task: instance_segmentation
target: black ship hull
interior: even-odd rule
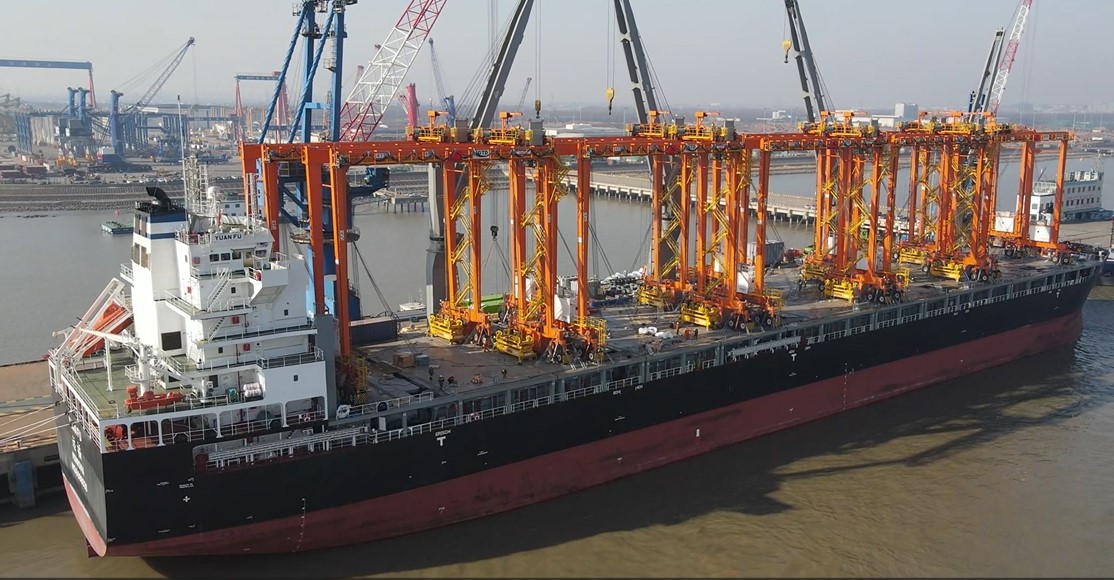
[[[312,550],[406,534],[535,503],[826,416],[1075,342],[1082,329],[1082,307],[1100,269],[1092,266],[1078,271],[1088,277],[965,308],[962,304],[938,314],[810,344],[805,341],[748,354],[734,362],[384,442],[360,445],[235,468],[208,470],[196,465],[190,445],[172,445],[102,455],[80,431],[59,433],[67,493],[93,553],[100,555],[168,555],[265,553]]]

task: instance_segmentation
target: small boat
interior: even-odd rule
[[[159,393],[157,394],[151,391],[147,391],[142,395],[138,395],[138,387],[135,385],[129,385],[126,390],[129,397],[125,401],[125,405],[128,411],[148,409],[152,409],[164,406],[168,406],[186,399],[184,394],[177,392]]]
[[[399,305],[399,312],[421,311],[425,311],[426,307],[424,303],[420,301],[409,301]]]
[[[102,224],[102,232],[113,235],[121,235],[133,233],[133,227],[122,223],[118,221],[112,220]]]

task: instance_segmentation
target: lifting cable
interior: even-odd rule
[[[384,308],[384,312],[388,313],[393,318],[397,318],[394,311],[390,306],[383,293],[376,282],[369,269],[357,244],[351,244],[365,272],[368,276],[369,280],[381,303]]]

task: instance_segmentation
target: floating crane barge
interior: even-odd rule
[[[792,133],[741,134],[698,113],[696,125],[632,124],[624,137],[546,138],[539,122],[464,133],[435,123],[410,129],[407,141],[241,145],[246,188],[241,200],[187,178],[188,209],[161,200],[138,207],[133,260],[50,358],[51,377],[69,427],[59,432],[67,493],[93,553],[131,555],[235,554],[318,549],[414,532],[537,502],[1073,342],[1081,331],[1081,307],[1101,265],[1096,248],[1059,241],[1056,215],[1045,242],[1033,240],[1024,210],[1010,232],[992,232],[1000,151],[1022,147],[1019,208],[1028,207],[1037,147],[1059,147],[1057,209],[1071,134],[998,124],[992,116],[942,112],[886,131],[826,115]],[[445,185],[446,293],[422,335],[355,347],[349,317],[347,173],[353,166],[436,164]],[[630,304],[601,306],[588,273],[591,159],[645,155],[652,166],[652,243],[648,268],[629,289]],[[766,207],[771,153],[788,150],[815,151],[817,158],[815,249],[783,284],[765,276]],[[481,198],[489,194],[487,171],[503,165],[509,178],[511,288],[498,315],[484,311]],[[557,265],[557,203],[577,203],[575,272],[564,278]],[[306,220],[296,232],[286,225],[279,176],[304,172]],[[909,238],[902,242],[885,224],[895,224],[897,187],[909,187]],[[125,307],[136,333],[100,325],[105,302]],[[108,342],[134,349],[136,364],[114,374]],[[915,161],[909,184],[898,184],[897,161],[904,150]],[[305,241],[306,264],[288,257],[289,238]],[[218,268],[206,261],[227,251],[243,258]],[[1010,258],[988,244],[992,235],[1009,242]],[[679,167],[676,182],[664,178],[667,159]],[[335,277],[324,275],[327,255],[335,258]],[[575,167],[576,188],[560,185]],[[112,391],[146,403],[127,406]],[[93,342],[107,340],[103,364]],[[757,251],[746,256],[752,231]]]

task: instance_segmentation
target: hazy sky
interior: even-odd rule
[[[198,41],[160,94],[159,102],[171,102],[180,93],[184,102],[233,102],[235,73],[263,73],[279,69],[294,25],[290,0],[55,0],[54,2],[6,2],[0,57],[92,61],[97,92],[103,104],[114,87],[137,99],[156,78],[157,70],[137,80],[132,78],[169,57],[191,35]],[[799,0],[819,66],[836,108],[882,107],[902,100],[932,107],[962,106],[978,79],[995,28],[1009,25],[1018,0]],[[719,103],[779,108],[800,106],[796,66],[783,63],[781,43],[787,32],[782,0],[634,0],[635,16],[666,98],[674,109],[701,107]],[[527,100],[604,104],[613,68],[617,111],[632,103],[623,57],[610,22],[610,0],[537,0],[528,30],[506,88],[504,103],[517,101],[527,76],[534,77]],[[1036,0],[1002,107],[1026,98],[1036,103],[1090,104],[1110,101],[1114,82],[1109,56],[1114,0]],[[448,91],[461,96],[477,73],[489,46],[489,6],[497,3],[501,27],[514,7],[514,0],[449,0],[432,32]],[[369,60],[408,4],[408,0],[362,0],[349,8],[344,93],[349,91],[356,66]],[[0,93],[9,92],[29,98],[65,98],[65,87],[86,85],[84,71],[0,68]],[[427,46],[416,58],[406,80],[417,83],[419,100],[426,104],[435,91]],[[242,89],[246,100],[260,102],[269,97],[269,87],[250,82]],[[327,80],[320,81],[317,96],[323,99]]]

